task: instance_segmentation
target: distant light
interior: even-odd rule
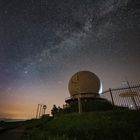
[[[131,109],[134,107],[132,104],[128,107]]]
[[[99,94],[102,94],[103,90],[103,86],[101,81],[100,91],[99,89]]]

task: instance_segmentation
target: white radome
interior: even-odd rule
[[[69,85],[68,86],[69,92],[71,96],[72,97],[76,96],[80,94],[81,95],[85,95],[83,96],[89,95],[93,96],[93,95],[95,96],[99,94],[100,88],[100,79],[93,73],[89,71],[81,71],[76,73],[71,77],[71,78],[69,82]]]

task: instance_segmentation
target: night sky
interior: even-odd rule
[[[0,117],[15,118],[29,118],[34,117],[38,103],[47,104],[47,113],[50,113],[53,104],[62,106],[64,104],[65,98],[69,96],[67,85],[71,76],[78,71],[83,70],[88,70],[93,72],[98,75],[103,85],[103,89],[122,87],[122,81],[126,78],[133,84],[138,84],[140,80],[140,0],[0,0]]]

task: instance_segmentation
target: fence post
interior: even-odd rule
[[[109,93],[110,93],[113,106],[114,106],[114,100],[112,95],[112,91],[110,87],[109,89]]]
[[[133,103],[135,107],[135,109],[138,109],[137,104],[135,100],[134,96],[131,97]],[[131,94],[133,93],[133,92],[130,85],[128,81],[126,81]]]

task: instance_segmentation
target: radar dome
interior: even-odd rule
[[[89,71],[81,71],[76,73],[71,77],[71,78],[69,82],[68,88],[71,96],[73,97],[79,95],[77,94],[85,95],[83,94],[87,95],[86,94],[94,96],[92,95],[96,96],[99,92],[100,88],[100,81],[98,77],[99,76],[97,76],[93,73]]]

